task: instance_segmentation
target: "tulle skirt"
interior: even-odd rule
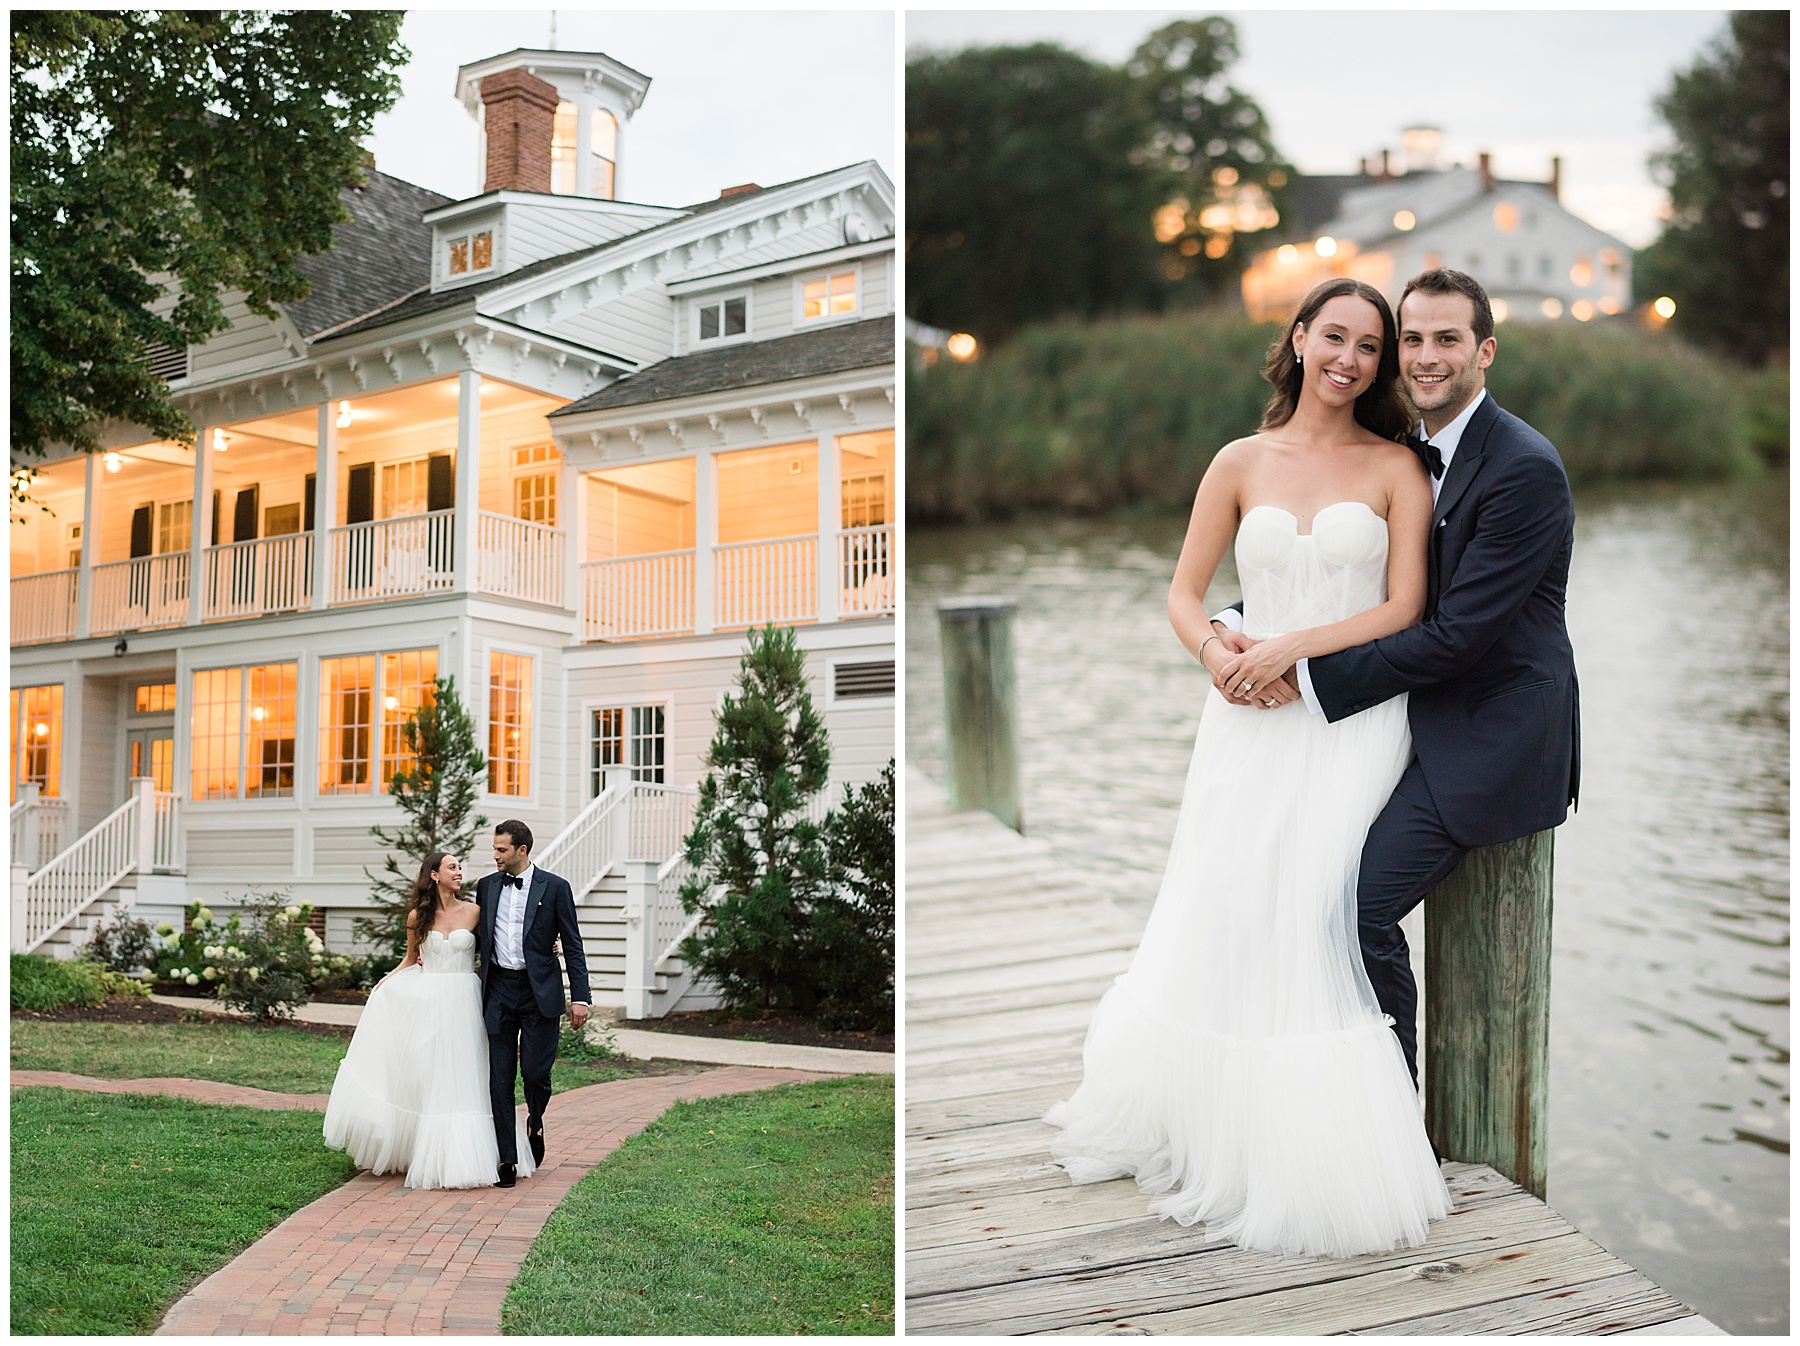
[[[434,972],[415,965],[387,979],[372,992],[333,1085],[324,1120],[325,1144],[348,1153],[358,1167],[376,1174],[406,1171],[406,1187],[426,1189],[488,1186],[497,1179],[498,1149],[489,1096],[488,1053],[478,976],[472,972]],[[521,1177],[534,1169],[521,1121],[515,1112]]]
[[[1362,842],[1411,755],[1404,696],[1332,725],[1298,703],[1273,711],[1236,707],[1209,691],[1163,885],[1132,966],[1103,997],[1087,1033],[1082,1086],[1045,1116],[1063,1129],[1052,1152],[1077,1183],[1135,1175],[1154,1212],[1252,1249],[1295,1255],[1348,1256],[1419,1244],[1449,1208],[1448,1193],[1430,1148],[1404,1056],[1363,970],[1356,933],[1355,892]]]

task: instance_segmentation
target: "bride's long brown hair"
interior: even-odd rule
[[[1355,401],[1353,415],[1358,424],[1384,438],[1402,442],[1415,424],[1400,394],[1396,320],[1384,296],[1370,285],[1347,276],[1320,283],[1307,295],[1295,317],[1269,347],[1262,376],[1274,388],[1258,429],[1266,431],[1285,425],[1295,412],[1303,379],[1302,368],[1294,353],[1292,336],[1297,328],[1310,324],[1324,304],[1339,296],[1352,295],[1373,304],[1381,318],[1383,337],[1377,372],[1369,387]]]
[[[438,882],[434,875],[449,854],[445,852],[434,852],[426,859],[414,884],[408,906],[407,919],[421,940],[434,925],[441,903]]]

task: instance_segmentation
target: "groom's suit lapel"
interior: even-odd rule
[[[497,911],[501,894],[497,877],[490,876],[482,880],[482,884],[487,885],[490,893],[489,899],[480,903],[481,947],[484,957],[491,956],[495,945],[497,922]],[[478,886],[478,897],[481,890]]]
[[[1490,392],[1481,406],[1475,412],[1465,430],[1447,470],[1432,516],[1434,530],[1440,524],[1464,493],[1475,476],[1484,453],[1488,435],[1497,419],[1498,409]]]
[[[522,934],[529,931],[543,895],[546,883],[545,871],[534,867],[532,884],[526,900],[522,925]]]

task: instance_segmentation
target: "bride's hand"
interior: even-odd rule
[[[1258,642],[1240,632],[1227,630],[1216,634],[1216,639],[1208,637],[1201,647],[1201,661],[1211,675],[1215,689],[1230,702],[1248,707],[1251,703],[1228,690],[1224,672],[1236,663],[1237,658]]]
[[[1280,702],[1292,699],[1291,694],[1283,698],[1281,691],[1269,685],[1284,679],[1297,660],[1287,641],[1280,637],[1274,637],[1257,643],[1221,667],[1215,675],[1215,684],[1222,683],[1221,692],[1243,704],[1243,698],[1250,698],[1261,704],[1272,698]]]

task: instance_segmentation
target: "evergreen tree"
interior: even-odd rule
[[[428,856],[439,850],[467,862],[487,818],[471,814],[486,779],[487,759],[478,745],[475,722],[457,694],[453,677],[438,677],[416,713],[400,726],[402,750],[413,758],[412,767],[395,772],[388,790],[406,816],[396,828],[371,827],[373,836],[386,850],[383,875],[368,874],[377,911],[371,916],[355,918],[352,926],[360,937],[378,942],[398,956],[404,955],[406,940],[405,916],[418,871]]]
[[[895,762],[891,759],[880,777],[848,792],[842,807],[828,815],[824,828],[830,890],[815,910],[813,943],[822,996],[818,1019],[831,1027],[893,1029],[894,1012],[895,864]]]
[[[820,1000],[810,927],[814,908],[825,890],[827,862],[820,826],[804,819],[806,804],[826,783],[830,752],[825,726],[807,691],[804,660],[792,629],[771,626],[751,632],[735,695],[726,695],[706,757],[695,824],[685,843],[685,855],[695,874],[682,888],[683,907],[691,914],[708,909],[711,920],[683,943],[682,958],[717,985],[726,1006],[735,1010],[776,1009],[812,1014]]]
[[[1652,168],[1669,189],[1671,218],[1662,235],[1634,261],[1634,288],[1640,301],[1669,295],[1677,304],[1670,330],[1756,365],[1789,346],[1789,13],[1782,9],[1732,12],[1727,31],[1692,69],[1679,74],[1655,107],[1676,137],[1674,145],[1652,157]]]

